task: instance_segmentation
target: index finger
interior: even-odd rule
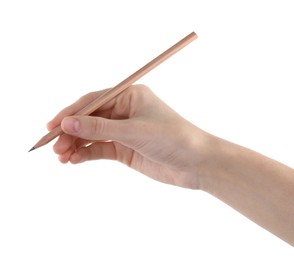
[[[56,127],[60,125],[64,117],[73,115],[75,114],[87,105],[104,93],[104,92],[108,90],[109,89],[106,89],[98,91],[94,92],[91,92],[83,96],[77,100],[77,101],[63,109],[51,120],[47,123],[47,127],[48,131],[50,131],[52,130]]]

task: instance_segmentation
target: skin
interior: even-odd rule
[[[180,116],[157,97],[145,85],[132,86],[89,116],[69,116],[74,114],[104,92],[104,90],[87,94],[71,105],[61,111],[47,125],[49,131],[60,124],[65,134],[60,136],[53,148],[62,163],[70,162],[75,164],[91,160],[106,159],[117,160],[154,179],[161,182],[191,189],[199,189],[209,193],[226,203],[256,223],[290,244],[294,247],[294,170],[278,162],[251,150],[212,135],[200,129]]]

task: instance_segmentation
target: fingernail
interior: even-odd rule
[[[78,133],[80,130],[80,123],[78,119],[74,118],[66,117],[68,118],[64,118],[61,125],[63,130],[68,133]]]

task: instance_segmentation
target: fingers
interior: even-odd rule
[[[91,160],[103,159],[114,160],[120,161],[130,167],[132,167],[132,162],[135,157],[135,151],[120,144],[116,142],[97,142],[85,147],[83,147],[77,150],[69,156],[66,154],[61,158],[59,157],[60,161],[64,159],[74,164],[80,163]]]
[[[59,154],[58,158],[60,162],[65,164],[66,163],[69,161],[71,156],[74,152],[75,151],[69,150],[64,153],[62,154]]]
[[[121,139],[119,132],[119,130],[124,128],[119,126],[122,120],[110,120],[96,117],[84,116],[76,116],[72,117],[67,117],[62,121],[61,125],[65,134],[61,135],[53,147],[53,149],[59,156],[60,162],[65,163],[69,161],[73,163],[80,163],[88,160],[101,159],[116,159],[116,149],[112,142],[104,142],[100,140],[112,140]],[[117,129],[114,131],[110,130],[112,129]]]
[[[59,160],[64,163],[69,161],[76,163],[97,158],[113,159],[117,145],[104,145],[98,146],[98,140],[110,140],[130,148],[135,149],[142,148],[148,141],[153,128],[158,126],[154,119],[160,114],[165,113],[164,107],[160,109],[156,109],[163,106],[147,87],[142,86],[131,86],[124,92],[101,107],[90,116],[78,116],[80,115],[68,116],[76,113],[106,91],[106,90],[87,94],[74,103],[57,114],[48,124],[48,129],[51,129],[60,124],[64,134],[60,136],[53,148],[55,152],[59,155]],[[128,164],[128,152],[125,158],[115,158]],[[103,147],[101,152],[99,147]],[[97,154],[93,153],[95,149]]]
[[[99,96],[103,94],[107,89],[99,91],[89,93],[83,96],[75,102],[69,106],[60,111],[52,120],[47,123],[47,129],[50,131],[60,124],[63,118],[66,116],[74,115],[75,114],[83,108],[90,103]]]
[[[151,91],[146,87],[142,85],[135,85],[130,87],[119,96],[111,100],[102,106],[99,111],[95,111],[92,115],[109,118],[116,119],[128,118],[136,113],[136,112],[142,104],[144,100],[148,100],[146,96],[150,95]],[[110,89],[105,89],[103,90],[89,93],[83,96],[78,100],[74,103],[60,111],[52,120],[48,122],[47,127],[49,131],[50,131],[60,124],[64,117],[74,115],[83,108],[97,98]]]
[[[76,138],[72,136],[66,134],[62,134],[58,139],[58,141],[54,144],[53,149],[55,153],[59,154],[63,154],[71,148],[74,143]]]
[[[99,142],[96,142],[86,146],[81,145],[80,147],[76,147],[80,145],[76,144],[73,144],[69,149],[62,152],[56,154],[59,154],[58,158],[60,162],[65,163],[69,162],[69,161],[74,164],[81,163],[85,161],[91,160],[104,159],[116,160],[117,159],[117,152],[116,147],[113,142],[108,142],[103,141]]]
[[[77,150],[76,152],[72,153],[68,159],[71,163],[75,164],[84,162],[89,160],[106,159],[115,160],[117,159],[116,154],[116,150],[115,146],[113,142],[97,142],[85,147],[83,147]]]
[[[67,117],[62,120],[61,125],[62,129],[66,134],[87,140],[111,140],[121,142],[125,142],[130,140],[130,135],[128,130],[131,128],[131,120],[112,120],[98,117],[86,116],[73,116],[71,117]]]

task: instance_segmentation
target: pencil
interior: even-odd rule
[[[197,34],[194,32],[192,32],[175,44],[141,68],[131,75],[114,87],[110,89],[106,92],[90,103],[82,109],[74,115],[88,115],[90,114],[109,101],[113,98],[118,95],[140,78],[159,65],[180,50],[197,38]],[[63,133],[61,126],[58,126],[41,138],[29,151],[29,152],[38,148],[45,145]]]

